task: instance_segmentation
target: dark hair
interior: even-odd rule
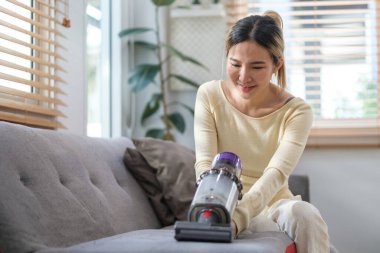
[[[243,18],[236,22],[228,34],[226,42],[226,54],[228,55],[230,49],[235,45],[245,41],[254,41],[264,48],[266,48],[271,56],[274,64],[278,63],[279,59],[284,58],[284,42],[282,30],[282,20],[279,14],[273,11],[268,11],[261,15],[253,15]],[[281,68],[277,70],[276,76],[279,86],[285,89],[286,85],[285,68],[285,63],[283,63]]]

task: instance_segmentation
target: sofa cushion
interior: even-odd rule
[[[145,138],[133,140],[137,149],[127,148],[124,158],[124,162],[131,173],[137,180],[145,191],[151,202],[155,211],[163,226],[171,225],[177,220],[186,220],[188,210],[195,192],[195,173],[194,169],[195,159],[195,155],[193,151],[179,144],[173,142],[150,138]]]
[[[160,253],[203,252],[208,252],[229,253],[233,252],[246,253],[295,253],[295,245],[291,239],[284,233],[280,232],[262,232],[250,234],[245,234],[239,235],[239,238],[230,243],[197,242],[183,241],[179,242],[174,239],[174,230],[162,230],[145,230],[135,231],[106,238],[78,245],[64,249],[51,249],[36,253],[64,253],[73,252],[80,253],[84,252],[99,253],[111,253],[122,252],[127,253],[131,252],[135,253],[139,252],[144,253],[149,252],[156,253]]]
[[[122,160],[126,147],[134,147],[130,139],[125,138],[109,139],[93,138],[71,134],[67,132],[37,129],[8,123],[0,122],[0,252],[32,252],[37,249],[48,247],[64,247],[138,229],[161,227],[142,189],[126,169]]]

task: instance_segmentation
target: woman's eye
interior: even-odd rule
[[[263,67],[253,67],[253,69],[263,69]]]
[[[241,66],[240,65],[231,63],[232,66],[237,68]]]

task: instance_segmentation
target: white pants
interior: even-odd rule
[[[296,199],[283,199],[274,203],[270,208],[266,209],[257,216],[253,218],[247,230],[242,233],[248,233],[270,231],[281,231],[286,233],[296,244],[297,253],[328,253],[330,252],[328,231],[327,226],[317,209],[311,203]]]

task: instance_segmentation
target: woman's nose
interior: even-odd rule
[[[240,70],[239,75],[239,81],[243,83],[250,81],[251,81],[250,73],[249,72],[246,68],[242,67]]]

